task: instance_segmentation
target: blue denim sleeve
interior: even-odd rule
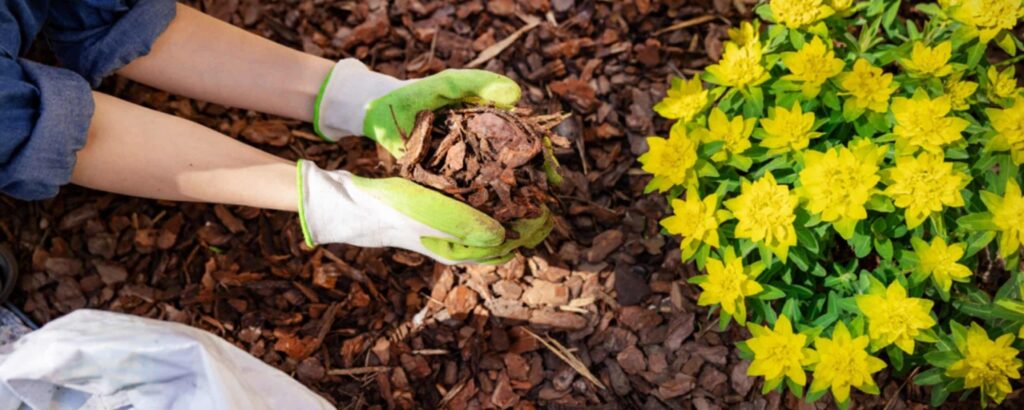
[[[56,195],[60,187],[69,181],[75,163],[76,153],[84,144],[94,107],[90,87],[82,77],[71,71],[43,65],[5,55],[0,55],[0,191],[18,199],[35,200],[50,198]]]
[[[148,54],[154,41],[166,28],[175,15],[175,0],[52,0],[48,18],[43,33],[63,66],[81,75],[93,86],[97,86],[102,79],[137,58]]]

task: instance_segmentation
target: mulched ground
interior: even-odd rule
[[[0,239],[13,242],[26,271],[15,302],[41,324],[77,308],[97,308],[186,323],[210,331],[295,377],[342,408],[645,408],[811,408],[790,395],[759,395],[760,384],[745,375],[747,366],[729,346],[749,335],[735,326],[721,334],[705,309],[695,307],[696,291],[684,281],[697,272],[680,264],[678,243],[659,234],[657,223],[667,209],[663,198],[641,195],[647,179],[636,165],[647,135],[667,133],[667,123],[654,117],[649,107],[662,97],[671,75],[692,74],[720,55],[727,26],[751,15],[752,0],[672,1],[477,0],[454,2],[427,0],[316,1],[204,0],[191,3],[213,15],[287,45],[330,58],[357,57],[380,71],[406,78],[471,64],[510,76],[524,86],[523,105],[538,113],[572,113],[555,131],[573,142],[570,148],[555,149],[568,185],[557,193],[555,232],[535,251],[527,251],[502,267],[445,268],[410,252],[331,245],[311,250],[304,247],[295,215],[247,208],[148,201],[68,187],[54,200],[27,204],[0,196]],[[287,158],[311,158],[327,169],[345,168],[363,175],[383,175],[383,155],[366,139],[348,139],[336,145],[319,142],[308,125],[182,98],[114,78],[102,88],[123,98],[203,124]],[[857,408],[924,408],[929,393],[896,377],[880,376],[881,397],[855,395]],[[495,46],[512,35],[512,44],[494,56]]]

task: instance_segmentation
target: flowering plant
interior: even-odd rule
[[[1022,0],[942,0],[914,5],[922,19],[901,19],[899,0],[769,0],[755,9],[760,19],[730,30],[722,58],[698,77],[673,79],[666,97],[653,108],[661,116],[674,121],[668,138],[649,137],[647,152],[638,159],[652,177],[647,190],[668,196],[674,214],[660,222],[666,233],[681,237],[681,257],[707,273],[690,280],[701,289],[698,305],[711,306],[723,330],[732,323],[749,328],[751,338],[738,344],[742,357],[752,361],[748,374],[764,377],[763,390],[785,389],[811,403],[829,394],[841,408],[848,406],[851,388],[877,395],[876,373],[883,369],[931,388],[932,405],[942,404],[952,392],[978,392],[982,404],[1002,402],[1020,375],[1024,330],[1021,259],[1024,225],[1021,166],[1024,162],[1024,92],[1018,86],[1014,68],[1024,44],[1010,32],[1024,14]]]

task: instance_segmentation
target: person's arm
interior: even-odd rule
[[[78,153],[71,180],[75,184],[104,191],[140,197],[168,200],[231,204],[290,211],[296,211],[298,206],[295,163],[259,150],[196,123],[146,108],[100,93],[93,93],[95,109],[89,129],[86,144]]]
[[[256,149],[195,123],[129,103],[106,94],[94,93],[95,108],[85,146],[78,153],[70,181],[76,184],[108,192],[157,199],[231,204],[298,212],[304,238],[309,246],[324,243],[346,243],[359,246],[390,246],[415,251],[446,263],[466,262],[499,263],[512,257],[511,251],[520,246],[536,246],[551,229],[550,217],[524,222],[516,226],[520,239],[505,241],[505,230],[498,222],[465,204],[401,178],[370,179],[357,177],[348,172],[323,170],[310,161],[291,162]]]
[[[177,15],[153,44],[149,54],[135,60],[116,72],[130,79],[177,94],[229,106],[249,109],[311,122],[317,134],[332,142],[348,135],[364,135],[374,140],[398,158],[404,153],[403,130],[411,130],[417,113],[422,110],[432,110],[463,101],[484,102],[503,107],[513,107],[522,95],[518,84],[506,77],[483,70],[449,70],[421,79],[405,81],[373,71],[354,58],[334,62],[285,47],[184,6],[177,4]]]
[[[286,47],[206,15],[190,7],[178,4],[175,17],[153,45],[149,54],[134,60],[119,70],[117,74],[141,83],[176,94],[228,106],[254,110],[309,122],[313,119],[314,103],[320,88],[335,62]]]

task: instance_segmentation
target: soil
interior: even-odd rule
[[[658,223],[668,209],[663,197],[641,194],[649,178],[636,165],[647,135],[666,135],[669,124],[654,116],[650,107],[664,95],[671,76],[690,76],[721,56],[727,27],[752,16],[753,0],[492,0],[446,1],[196,0],[186,2],[222,20],[294,48],[332,59],[355,56],[379,71],[406,79],[469,65],[508,75],[525,88],[521,108],[537,113],[570,113],[552,131],[570,141],[570,147],[554,149],[564,181],[555,192],[554,230],[544,243],[499,267],[445,267],[410,252],[334,245],[306,249],[294,214],[240,207],[141,200],[67,186],[56,199],[28,204],[0,196],[0,241],[10,241],[24,270],[14,302],[41,324],[78,308],[97,308],[185,323],[212,332],[291,375],[341,408],[517,408],[772,409],[834,406],[827,401],[808,407],[789,394],[759,394],[761,382],[749,377],[732,343],[750,336],[736,325],[721,333],[707,309],[696,307],[696,290],[685,281],[698,272],[680,263],[679,242],[660,233]],[[307,124],[182,98],[114,77],[100,89],[139,104],[197,122],[281,156],[312,159],[325,169],[345,168],[366,177],[391,174],[390,157],[367,139],[346,139],[335,145],[319,141]],[[925,409],[930,391],[906,382],[909,375],[879,374],[880,397],[854,394],[854,408]],[[441,162],[423,168],[442,176],[451,147]],[[1013,392],[1003,406],[1021,409],[1020,392]],[[961,406],[976,407],[976,395]]]

